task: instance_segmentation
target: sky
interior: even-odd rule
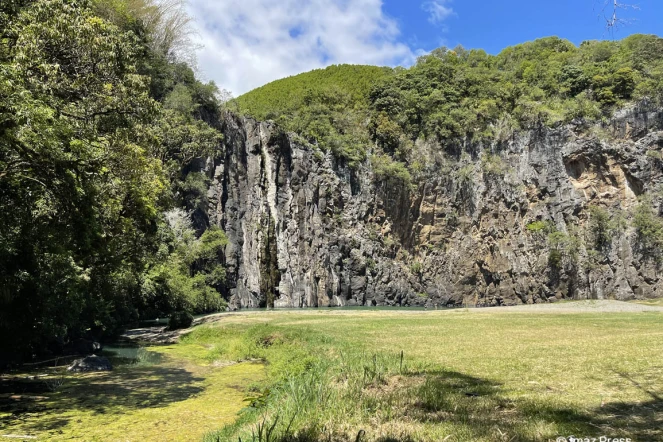
[[[280,78],[335,64],[365,64],[391,66],[411,66],[417,57],[441,46],[453,47],[480,48],[494,55],[509,46],[542,37],[555,35],[578,44],[585,40],[606,39],[620,39],[634,33],[663,34],[663,0],[619,0],[636,6],[619,10],[619,17],[627,22],[612,33],[606,30],[603,6],[604,0],[189,0],[189,13],[195,20],[198,68],[202,78],[215,81],[220,88],[228,90],[235,96]],[[605,13],[612,14],[611,8]]]

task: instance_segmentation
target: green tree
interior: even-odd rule
[[[0,6],[0,212],[0,333],[15,337],[10,341],[3,340],[2,347],[30,354],[38,353],[47,339],[80,335],[89,330],[98,335],[113,331],[118,325],[146,314],[146,307],[141,300],[141,288],[146,266],[153,268],[155,255],[168,265],[171,253],[160,252],[164,245],[163,212],[174,202],[170,190],[176,187],[183,168],[195,157],[213,154],[220,141],[220,134],[201,119],[218,111],[213,85],[197,83],[190,68],[167,61],[169,80],[157,83],[145,73],[157,71],[155,61],[164,57],[151,53],[139,20],[127,20],[123,27],[97,16],[89,3],[69,0],[5,1]],[[204,293],[203,299],[219,300],[215,287],[221,281],[222,271],[208,270],[210,259],[199,257],[183,264],[191,269],[172,282],[183,293]],[[202,300],[192,305],[221,305]],[[206,250],[207,237],[198,249]],[[165,110],[159,103],[168,97]]]
[[[155,145],[143,142],[141,134],[158,112],[158,105],[147,94],[147,80],[135,72],[136,47],[132,38],[77,4],[62,0],[47,0],[28,3],[17,11],[3,32],[6,37],[0,71],[1,179],[2,274],[8,296],[3,298],[0,326],[11,330],[20,345],[37,345],[41,337],[62,335],[82,326],[110,324],[110,311],[115,309],[120,317],[131,313],[126,301],[140,267],[141,255],[147,251],[159,211],[158,203],[167,185],[159,161],[150,155]],[[105,299],[98,294],[111,292],[118,300]],[[85,325],[79,321],[84,315],[89,318]]]
[[[647,196],[642,198],[638,206],[636,207],[633,222],[636,232],[637,247],[642,255],[649,259],[653,259],[659,262],[663,259],[663,220],[655,212],[652,207],[652,199]]]
[[[196,314],[218,311],[226,305],[219,291],[225,280],[225,274],[222,262],[222,252],[227,243],[227,239],[224,233],[216,227],[208,228],[200,238],[196,238],[188,212],[181,209],[174,209],[166,213],[166,223],[161,226],[164,248],[152,263],[142,279],[141,292],[143,308],[152,314],[161,316],[177,311],[185,311]]]
[[[590,217],[588,227],[594,249],[597,251],[605,254],[609,251],[617,228],[615,221],[613,221],[611,214],[606,210],[598,206],[589,206]]]

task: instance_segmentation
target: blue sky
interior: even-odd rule
[[[332,64],[345,63],[387,65],[410,65],[421,55],[441,46],[454,47],[459,44],[467,48],[482,48],[493,54],[509,46],[553,34],[578,44],[587,39],[618,39],[634,33],[663,34],[663,0],[621,0],[638,6],[619,11],[619,17],[628,21],[612,33],[606,31],[603,10],[604,0],[349,0],[190,0],[190,12],[195,20],[201,47],[197,54],[201,75],[237,95],[276,79]],[[613,13],[610,7],[605,13]]]
[[[405,41],[431,49],[443,45],[452,47],[461,44],[467,48],[482,48],[491,53],[497,53],[505,47],[546,36],[556,35],[578,44],[585,40],[609,38],[622,38],[633,33],[663,34],[663,0],[622,0],[638,7],[620,10],[620,16],[631,21],[628,25],[621,26],[614,34],[606,32],[602,0],[507,0],[497,1],[475,0],[460,0],[431,2],[454,10],[440,23],[431,23],[427,7],[415,8],[411,1],[387,0],[383,4],[384,13],[396,18]],[[605,11],[610,15],[613,9],[609,8]]]

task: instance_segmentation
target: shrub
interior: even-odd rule
[[[612,81],[614,93],[620,98],[627,99],[631,97],[636,86],[636,73],[631,67],[622,67],[613,74],[611,79]]]
[[[380,112],[371,122],[369,129],[370,133],[373,138],[382,149],[389,152],[395,152],[399,145],[400,141],[400,137],[402,132],[400,126],[391,120],[385,112]]]
[[[409,188],[412,184],[412,178],[405,164],[394,160],[390,157],[386,155],[378,155],[380,154],[372,156],[371,161],[375,177],[379,181],[383,181],[385,180],[392,183],[401,183]]]
[[[535,233],[543,232],[544,233],[549,233],[555,228],[550,221],[544,221],[538,220],[527,224],[526,228],[528,232]]]
[[[550,267],[555,270],[560,270],[566,267],[567,268],[571,269],[575,268],[577,264],[580,242],[577,236],[558,231],[554,231],[548,235],[547,241],[549,248],[549,255],[548,262]]]
[[[179,311],[174,313],[170,316],[168,326],[168,330],[176,330],[188,328],[192,325],[194,317],[189,313],[185,311]]]
[[[586,268],[589,272],[596,269],[600,266],[602,258],[601,254],[598,251],[589,249],[587,252],[587,257]]]
[[[656,150],[649,150],[646,152],[646,156],[649,158],[651,158],[657,160],[661,160],[663,157],[660,151]]]
[[[457,173],[459,183],[463,184],[471,182],[473,175],[475,172],[474,165],[472,164],[467,164],[459,169]]]
[[[611,215],[608,211],[598,206],[591,206],[589,209],[590,213],[589,230],[592,240],[594,249],[600,252],[605,252],[610,248],[616,227]]]
[[[655,258],[659,263],[662,259],[661,254],[663,251],[663,220],[656,214],[652,208],[652,203],[650,197],[644,197],[636,208],[633,225],[636,230],[636,236],[637,246],[641,253],[646,257]]]
[[[485,175],[495,177],[502,177],[506,174],[508,170],[507,166],[499,155],[489,154],[485,154],[482,158],[482,169]]]

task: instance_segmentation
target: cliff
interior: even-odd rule
[[[643,104],[617,112],[609,122],[591,127],[578,120],[569,125],[513,134],[489,145],[464,142],[452,148],[419,141],[411,157],[422,165],[411,186],[396,179],[377,178],[369,160],[354,169],[272,124],[225,114],[222,123],[225,139],[223,153],[199,166],[210,178],[207,213],[197,214],[203,224],[222,227],[230,240],[225,251],[228,297],[232,308],[379,305],[435,306],[464,305],[506,305],[547,302],[564,299],[629,299],[662,296],[663,286],[656,260],[639,252],[635,231],[630,223],[640,195],[655,192],[661,182],[662,162],[657,154],[663,146],[663,111]],[[625,222],[610,231],[610,244],[598,254],[590,247],[589,206],[601,207]],[[550,241],[549,231],[559,232],[560,242]],[[560,252],[555,262],[552,250]]]

